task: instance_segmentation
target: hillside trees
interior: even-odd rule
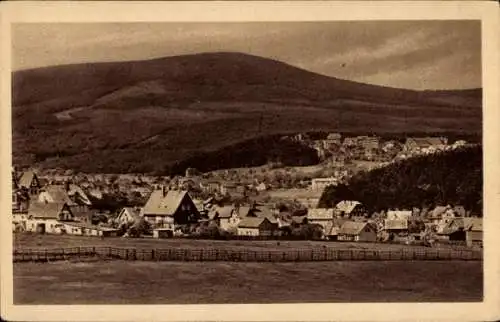
[[[378,211],[389,208],[412,209],[412,207],[430,207],[449,204],[463,206],[477,214],[481,214],[482,186],[482,147],[472,147],[430,155],[422,156],[398,162],[385,167],[368,172],[359,173],[351,178],[346,185],[340,185],[336,187],[327,187],[320,200],[320,207],[330,207],[343,199],[352,199],[360,201],[372,211]]]

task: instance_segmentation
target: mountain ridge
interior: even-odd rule
[[[65,160],[83,154],[97,158],[107,158],[114,153],[123,154],[146,169],[153,167],[152,162],[166,163],[181,162],[194,152],[212,151],[258,137],[285,132],[289,133],[318,130],[333,131],[360,131],[367,128],[372,132],[455,132],[481,133],[481,89],[424,91],[407,90],[353,82],[310,72],[279,61],[246,54],[227,53],[206,53],[158,58],[144,61],[87,63],[24,70],[13,73],[13,152],[15,159],[25,162],[41,162],[51,166],[79,165]],[[151,160],[143,160],[144,151],[153,149],[156,153],[149,153]],[[128,150],[123,153],[123,147],[136,147]]]

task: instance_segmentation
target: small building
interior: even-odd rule
[[[176,225],[184,225],[198,222],[200,215],[196,207],[187,191],[168,190],[164,186],[162,189],[153,191],[144,207],[141,209],[141,216],[153,226],[153,228],[171,228],[173,231]]]
[[[307,216],[307,222],[311,224],[318,224],[324,229],[326,229],[326,225],[334,219],[334,209],[332,208],[316,208],[312,209],[308,209]]]
[[[374,242],[377,240],[377,232],[375,227],[368,223],[364,222],[346,221],[342,225],[338,231],[337,235],[337,239],[343,241],[351,241]]]
[[[278,231],[278,223],[272,223],[268,218],[264,217],[246,217],[242,218],[238,225],[237,230],[237,236],[271,236],[275,235]]]
[[[402,233],[407,233],[408,231],[408,219],[385,219],[384,222],[384,230],[389,233],[399,234]]]
[[[333,177],[329,177],[331,178],[316,178],[312,179],[311,184],[311,190],[316,191],[322,191],[328,186],[336,186],[338,183],[338,179]]]
[[[446,147],[448,142],[447,138],[443,137],[414,137],[410,138],[407,138],[404,147],[404,151],[411,152],[424,152],[422,153],[434,152],[438,150],[442,150]]]
[[[209,214],[209,218],[215,222],[220,228],[227,231],[232,230],[237,228],[240,221],[240,217],[236,209],[232,206],[225,206],[221,207],[215,207],[211,210]]]
[[[359,201],[347,200],[343,200],[338,203],[335,207],[335,212],[342,216],[347,217],[357,217],[362,216],[366,213],[366,209],[365,208]]]
[[[28,218],[26,222],[26,230],[28,231],[40,233],[60,233],[61,223],[74,221],[74,217],[69,206],[65,203],[46,203],[32,202],[28,210]]]
[[[69,207],[73,210],[82,211],[88,211],[92,205],[90,200],[83,190],[78,186],[67,182],[62,185],[49,185],[40,190],[40,193],[38,197],[38,201],[42,203],[67,203]]]
[[[346,221],[346,219],[340,218],[334,218],[334,219],[327,223],[325,227],[324,233],[324,237],[329,240],[335,241],[338,240],[338,234],[342,226]]]
[[[325,142],[328,146],[328,148],[333,145],[341,145],[341,141],[342,137],[341,134],[337,133],[329,133],[327,137],[325,141]]]
[[[205,192],[213,194],[221,192],[221,183],[217,181],[213,180],[201,180],[200,183],[200,188]]]
[[[463,218],[464,224],[464,230],[466,233],[466,242],[468,246],[478,245],[482,246],[483,242],[483,223],[482,218],[469,217]]]
[[[19,179],[17,180],[17,184],[19,189],[25,189],[32,196],[37,195],[41,187],[40,181],[37,176],[35,172],[31,170],[23,172]]]
[[[407,220],[411,218],[413,213],[411,210],[388,210],[386,215],[386,219],[389,220]]]
[[[259,183],[259,184],[255,186],[256,191],[260,192],[268,190],[268,185],[266,183],[263,182]]]
[[[380,147],[380,139],[379,137],[371,136],[361,136],[357,138],[357,144],[366,151],[371,150],[378,150]]]
[[[116,218],[116,220],[120,226],[122,225],[131,226],[140,222],[141,218],[140,213],[140,209],[131,207],[124,207],[120,212]]]
[[[470,217],[463,218],[454,218],[447,223],[444,227],[437,232],[438,237],[442,240],[453,241],[465,241],[468,246],[482,244],[483,237],[482,218]]]

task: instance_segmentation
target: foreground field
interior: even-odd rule
[[[204,248],[259,250],[264,249],[269,250],[304,249],[324,248],[347,249],[392,250],[409,249],[407,248],[429,250],[429,248],[421,246],[410,246],[399,244],[366,243],[358,242],[339,242],[317,241],[260,241],[230,240],[226,241],[220,240],[169,239],[135,238],[106,238],[75,236],[42,235],[38,234],[23,233],[13,234],[13,247],[16,249],[46,249],[68,247],[99,246],[126,247],[132,247],[140,249],[145,249],[158,248],[162,249],[179,248],[195,248],[199,249]],[[438,247],[446,247],[442,245]]]
[[[234,263],[230,262],[204,263],[98,261],[94,262],[23,263],[14,265],[14,304],[178,304],[253,303],[336,302],[364,302],[481,301],[483,289],[482,282],[482,262],[433,262],[427,261],[381,262],[264,263]]]

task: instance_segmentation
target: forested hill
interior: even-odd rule
[[[420,91],[391,88],[360,83],[317,74],[272,59],[240,53],[202,53],[139,61],[81,64],[49,67],[18,71],[12,74],[12,152],[14,165],[70,169],[77,171],[109,173],[125,173],[131,171],[170,174],[178,171],[181,164],[198,164],[205,153],[229,155],[229,150],[236,149],[238,156],[232,159],[226,155],[224,162],[214,158],[201,162],[206,168],[253,165],[262,162],[263,157],[243,156],[241,144],[246,145],[252,140],[284,133],[291,134],[318,131],[348,133],[366,131],[377,134],[409,132],[432,133],[459,132],[463,134],[481,135],[482,126],[482,89],[446,91]],[[273,153],[288,159],[289,151],[277,152],[282,147],[271,142]]]
[[[360,201],[372,211],[378,211],[397,208],[402,209],[410,209],[414,207],[433,207],[439,205],[461,205],[479,215],[482,213],[482,148],[478,146],[431,155],[422,156],[397,162],[386,167],[373,170],[369,172],[362,172],[351,178],[347,185],[331,186],[326,188],[319,202],[319,207],[330,207],[339,201],[345,199]]]

